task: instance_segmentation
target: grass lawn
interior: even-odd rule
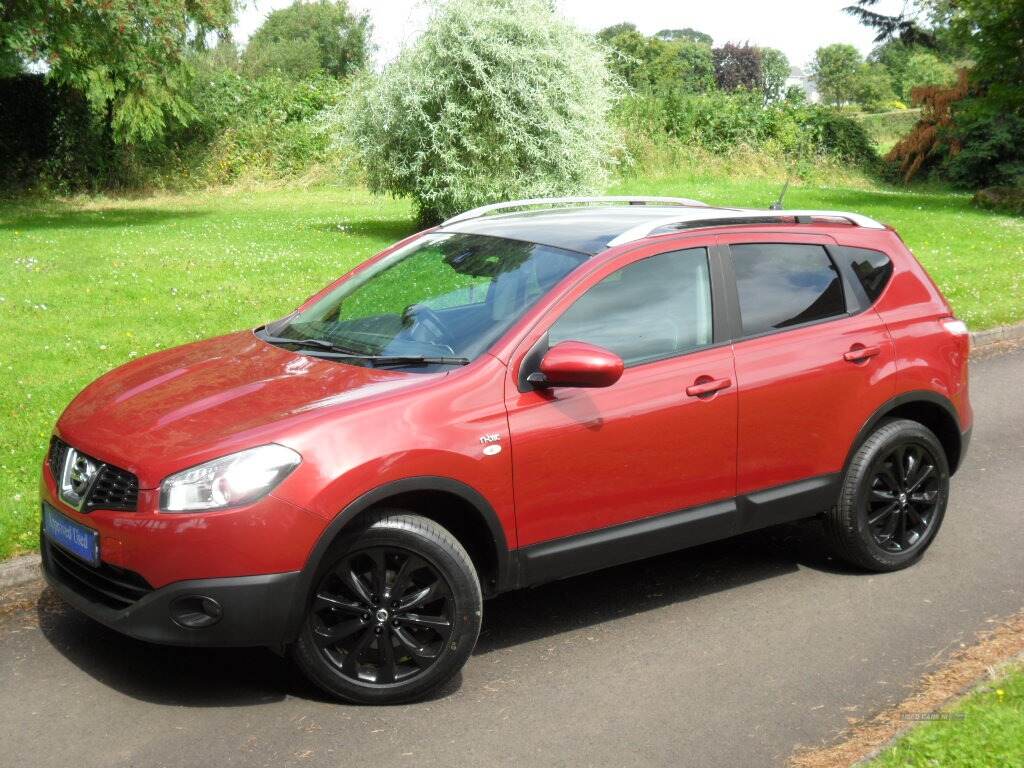
[[[257,324],[282,315],[341,272],[413,230],[410,205],[372,196],[360,189],[327,187],[311,190],[274,190],[151,197],[146,199],[0,203],[0,557],[35,548],[38,525],[37,487],[39,468],[53,424],[66,403],[90,380],[127,360],[161,348]],[[1024,320],[1024,219],[981,212],[971,207],[968,196],[938,191],[910,193],[889,188],[792,188],[785,203],[791,207],[846,208],[872,215],[897,226],[963,317],[975,329]],[[667,177],[623,182],[611,191],[689,196],[715,203],[765,206],[778,195],[778,184],[772,180],[744,181]]]
[[[1024,668],[1019,668],[1007,676],[972,693],[948,712],[952,719],[929,721],[911,730],[864,768],[989,768],[995,766],[1024,766]]]

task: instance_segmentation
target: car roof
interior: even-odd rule
[[[690,228],[750,224],[805,224],[816,218],[875,229],[884,229],[883,225],[856,214],[830,211],[787,211],[716,207],[696,204],[691,206],[635,204],[631,205],[596,205],[551,208],[455,218],[442,224],[437,231],[482,235],[531,242],[593,255],[619,244],[638,241],[655,234],[665,234]]]
[[[635,226],[679,214],[679,209],[666,206],[620,206],[598,206],[544,209],[482,216],[442,226],[441,231],[468,233],[528,241],[593,255],[607,249],[610,241]]]

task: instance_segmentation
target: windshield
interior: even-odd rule
[[[315,339],[332,344],[336,349],[356,355],[399,357],[448,357],[472,360],[491,346],[534,302],[588,257],[583,254],[533,243],[479,235],[436,233],[422,237],[351,278],[310,307],[272,330],[277,343]]]

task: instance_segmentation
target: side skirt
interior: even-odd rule
[[[755,492],[731,499],[523,547],[516,552],[520,571],[520,587],[533,586],[726,538],[734,535],[813,516],[830,508],[838,497],[841,475],[834,473]]]

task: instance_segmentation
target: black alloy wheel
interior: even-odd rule
[[[411,551],[392,547],[373,547],[353,552],[342,560],[322,581],[316,593],[311,614],[313,637],[323,655],[341,675],[354,681],[384,684],[406,681],[430,668],[438,659],[452,632],[452,595],[450,587],[435,567]]]
[[[886,552],[900,553],[908,552],[925,540],[928,529],[934,519],[940,493],[937,460],[925,446],[917,443],[903,443],[897,445],[880,460],[876,466],[867,503],[867,522],[874,540]]]
[[[482,594],[476,570],[467,551],[450,532],[431,519],[400,510],[383,510],[345,530],[324,555],[306,599],[306,612],[299,635],[290,652],[294,660],[311,681],[336,698],[359,704],[393,704],[422,698],[455,677],[470,656],[479,635],[482,616]]]
[[[836,554],[853,564],[875,572],[895,571],[910,566],[920,558],[937,535],[943,519],[949,494],[950,471],[945,449],[934,433],[921,423],[907,419],[890,419],[882,422],[854,451],[845,471],[836,505],[825,513],[823,520],[825,534]]]

